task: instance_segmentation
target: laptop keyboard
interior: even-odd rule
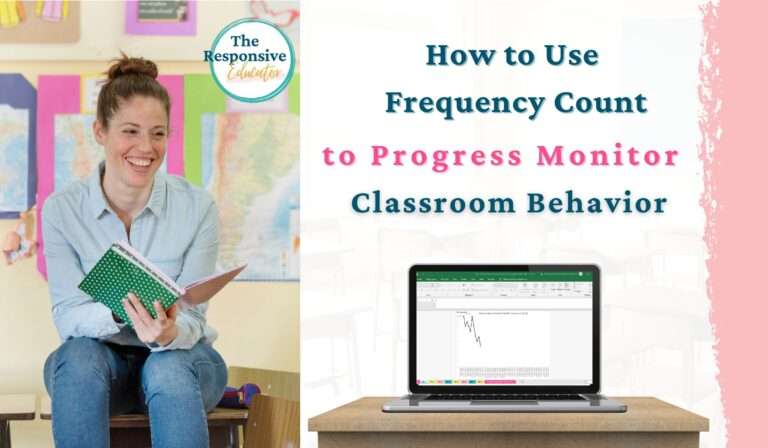
[[[437,395],[430,395],[425,400],[442,400],[465,401],[512,401],[517,400],[532,401],[555,400],[565,400],[569,401],[580,400],[586,400],[578,394],[441,394]]]

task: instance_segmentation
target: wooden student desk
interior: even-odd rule
[[[0,448],[11,448],[11,443],[10,422],[20,420],[33,420],[36,415],[36,395],[27,395],[15,394],[13,395],[0,395]]]
[[[239,427],[244,427],[248,419],[248,409],[234,409],[216,408],[208,414],[209,440],[211,448],[236,448],[240,447],[239,432]],[[148,416],[141,414],[126,414],[110,418],[110,447],[115,448],[126,448],[151,447],[151,442]],[[51,420],[51,399],[46,397],[42,399],[40,415],[43,420]]]
[[[382,404],[394,398],[380,397],[366,397],[309,419],[309,430],[318,433],[319,448],[371,447],[375,448],[396,446],[411,447],[563,447],[570,448],[631,446],[636,448],[665,447],[686,448],[699,446],[699,432],[708,430],[708,419],[651,397],[615,398],[628,406],[627,413],[385,413],[381,411]]]

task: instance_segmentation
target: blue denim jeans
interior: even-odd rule
[[[109,446],[109,416],[134,412],[148,412],[150,423],[153,447],[207,447],[209,443],[206,412],[214,408],[222,396],[227,379],[226,365],[222,358],[210,345],[199,343],[189,350],[175,350],[151,353],[147,348],[116,345],[89,338],[75,338],[66,341],[47,358],[44,371],[45,384],[52,401],[53,436],[57,448],[81,448],[94,447],[103,448]]]

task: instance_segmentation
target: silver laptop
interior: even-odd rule
[[[382,411],[389,412],[625,412],[626,405],[600,396],[600,271],[596,265],[415,265],[409,271],[409,389],[412,394],[385,404]]]

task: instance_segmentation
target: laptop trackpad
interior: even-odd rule
[[[509,400],[477,400],[469,402],[471,405],[498,406],[534,406],[538,405],[538,401]]]

